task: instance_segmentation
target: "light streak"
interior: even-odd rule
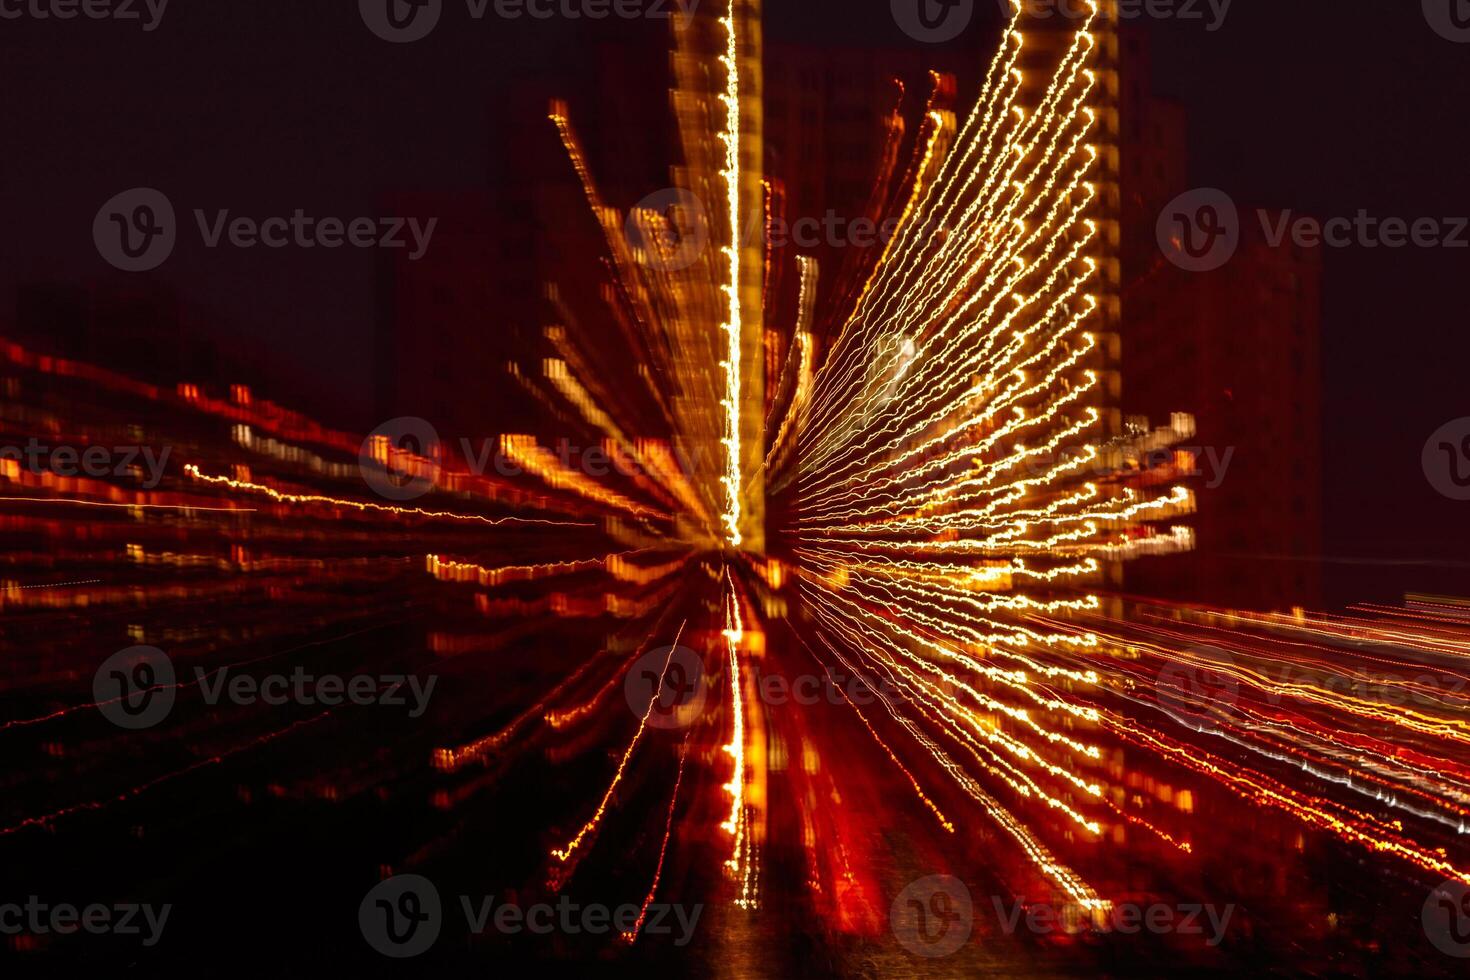
[[[725,148],[724,166],[720,175],[725,184],[730,243],[724,250],[727,262],[728,285],[724,287],[728,302],[726,318],[721,327],[725,340],[724,357],[720,366],[726,380],[722,402],[725,430],[722,441],[725,451],[725,469],[721,482],[725,490],[725,505],[722,517],[727,545],[739,548],[743,539],[740,527],[742,519],[741,491],[742,379],[742,283],[740,230],[742,226],[740,183],[741,113],[736,6],[737,0],[729,0],[729,14],[720,20],[726,35],[726,52],[720,59],[726,73],[726,89],[721,99],[725,108],[726,128],[718,135]]]
[[[747,910],[754,907],[751,846],[746,798],[745,774],[746,756],[745,711],[741,687],[742,676],[739,660],[739,648],[745,636],[738,595],[727,566],[726,572],[725,627],[722,632],[727,651],[727,667],[730,683],[732,726],[731,742],[722,748],[733,760],[732,779],[723,787],[731,796],[730,813],[720,828],[733,835],[732,854],[724,866],[738,878],[740,890],[736,905]]]
[[[680,756],[673,790],[667,814],[658,857],[652,881],[639,909],[637,917],[632,928],[621,933],[621,938],[630,945],[635,942],[647,916],[648,910],[655,898],[662,874],[665,859],[672,834],[674,814],[682,782],[689,749],[689,741],[686,737]]]
[[[557,521],[537,518],[503,517],[498,518],[444,511],[430,511],[420,508],[407,508],[312,494],[296,494],[279,491],[264,485],[205,474],[194,464],[186,464],[184,468],[185,475],[200,482],[265,495],[278,502],[293,504],[316,504],[336,508],[428,518],[481,523],[493,526],[515,525],[519,524],[566,527],[584,527],[595,526],[585,523]]]
[[[504,366],[552,421],[602,444],[617,477],[576,469],[530,435],[501,435],[504,456],[536,478],[535,493],[480,475],[440,472],[436,491],[464,506],[488,500],[551,514],[595,514],[584,523],[393,506],[255,483],[251,466],[293,474],[279,484],[311,488],[353,478],[360,442],[236,389],[227,402],[188,382],[169,390],[0,344],[11,363],[231,428],[231,479],[184,467],[188,481],[302,507],[292,533],[316,546],[375,547],[359,566],[277,555],[278,528],[209,526],[223,541],[192,539],[184,517],[166,525],[184,544],[116,539],[112,559],[134,571],[208,573],[220,582],[113,585],[71,598],[18,593],[88,583],[0,587],[6,603],[43,609],[208,600],[242,593],[241,575],[280,576],[248,587],[278,592],[325,573],[354,582],[413,569],[423,590],[461,602],[471,627],[434,625],[427,651],[456,659],[498,654],[553,620],[627,624],[625,636],[600,636],[555,687],[487,735],[465,735],[430,756],[442,806],[494,781],[504,757],[546,739],[533,764],[554,766],[597,750],[648,619],[686,587],[717,624],[708,646],[728,682],[729,740],[712,724],[684,739],[650,884],[626,942],[635,941],[663,881],[688,760],[717,771],[718,805],[685,807],[731,836],[720,856],[740,909],[758,908],[767,805],[766,752],[781,739],[748,676],[767,653],[767,629],[794,609],[792,634],[817,657],[811,639],[878,694],[870,712],[842,693],[864,728],[950,841],[995,828],[1028,877],[1096,912],[1110,905],[1095,885],[1096,856],[1138,837],[1181,860],[1202,858],[1215,827],[1190,823],[1204,786],[1434,876],[1470,881],[1463,858],[1427,841],[1470,834],[1470,699],[1412,671],[1464,683],[1470,647],[1464,601],[1417,599],[1405,610],[1364,604],[1351,616],[1142,606],[1112,592],[1117,561],[1190,548],[1192,531],[1165,523],[1194,510],[1186,452],[1161,465],[1147,460],[1194,433],[1186,416],[1155,432],[1117,431],[1110,392],[1111,296],[1103,83],[1092,16],[1071,34],[1050,73],[1023,54],[1018,5],[964,127],[931,97],[907,172],[891,189],[900,119],[892,117],[875,207],[896,210],[898,234],[837,280],[839,298],[819,312],[816,261],[802,256],[795,323],[770,323],[779,258],[767,251],[765,302],[744,303],[742,144],[741,24],[734,0],[718,22],[724,54],[700,52],[685,124],[692,184],[722,188],[729,242],[684,275],[651,266],[629,243],[624,216],[601,197],[563,105],[550,114],[610,252],[587,273],[637,378],[608,380],[569,303],[549,284],[544,297],[558,318],[540,337],[554,354]],[[814,889],[831,885],[844,926],[867,901],[859,849],[817,837],[843,823],[829,749],[792,742],[802,772],[793,783]],[[501,554],[451,527],[377,558],[383,526],[410,533],[418,518],[500,528],[551,527],[595,530],[567,552],[459,562],[443,554]],[[563,885],[596,839],[639,757],[657,696],[643,713],[603,792],[577,807],[576,831],[550,849],[553,887]],[[752,489],[764,471],[768,497],[794,481],[796,504],[779,559],[738,553],[763,514]],[[256,513],[255,509],[119,502],[122,488],[97,486],[112,501],[6,496],[0,502],[190,512]],[[785,366],[773,392],[746,383],[744,334],[760,327],[769,374]],[[432,464],[377,437],[371,451],[390,471],[421,476]],[[763,465],[745,474],[745,420],[762,421]],[[120,796],[31,818],[4,834],[130,798],[161,778]],[[0,725],[16,732],[96,706],[76,706]],[[668,230],[667,216],[635,208],[633,228]],[[27,507],[17,526],[61,537]],[[1203,642],[1230,652],[1219,665],[1192,648]],[[1196,682],[1208,672],[1233,689],[1226,697]],[[1189,673],[1196,685],[1165,683],[1169,671]],[[340,511],[364,515],[344,531]]]
[[[552,849],[551,854],[558,862],[565,863],[583,844],[599,825],[638,745],[644,736],[651,715],[659,700],[659,693],[662,689],[674,651],[678,646],[685,624],[681,624],[662,669],[658,687],[639,721],[637,729],[621,757],[611,782],[598,804],[593,814],[563,846]]]
[[[192,511],[223,513],[255,513],[255,509],[228,507],[211,507],[192,505],[173,505],[159,504],[102,502],[78,499],[27,497],[0,497],[0,502],[15,503],[33,503],[100,508],[123,509]]]

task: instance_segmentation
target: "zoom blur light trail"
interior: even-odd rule
[[[639,910],[632,943],[660,889],[707,887],[687,899],[719,901],[737,924],[765,915],[782,854],[799,854],[808,898],[833,932],[873,936],[887,919],[884,870],[920,860],[993,879],[1029,902],[1061,901],[1099,918],[1120,898],[1119,864],[1162,892],[1252,836],[1200,816],[1204,806],[1239,806],[1423,880],[1470,880],[1470,701],[1454,683],[1470,682],[1470,617],[1463,602],[1422,598],[1404,609],[1368,605],[1350,615],[1249,613],[1121,595],[1119,563],[1191,549],[1189,466],[1157,458],[1195,433],[1187,415],[1158,428],[1118,422],[1109,384],[1116,298],[1110,294],[1104,49],[1112,31],[1089,0],[1089,17],[1040,43],[1016,4],[972,111],[960,125],[937,74],[912,138],[894,142],[872,195],[895,236],[837,271],[740,238],[753,217],[769,227],[783,193],[752,169],[760,121],[758,2],[709,3],[675,39],[677,173],[690,202],[716,203],[715,246],[689,252],[677,212],[611,205],[597,185],[566,102],[548,114],[607,251],[575,271],[594,285],[599,317],[548,324],[504,374],[546,417],[495,442],[524,472],[517,482],[379,445],[373,455],[399,476],[435,476],[417,505],[376,500],[355,464],[367,436],[335,430],[238,388],[217,399],[189,381],[170,389],[0,342],[0,361],[15,379],[1,419],[9,435],[44,424],[98,435],[134,428],[191,461],[159,487],[0,470],[7,544],[0,611],[29,636],[74,636],[85,614],[135,643],[175,640],[181,664],[252,664],[258,647],[346,643],[370,629],[403,629],[434,667],[455,671],[465,696],[430,740],[348,730],[362,756],[276,780],[336,718],[280,724],[200,713],[187,684],[176,691],[205,761],[166,765],[147,732],[99,740],[68,729],[96,700],[56,680],[89,675],[85,653],[7,642],[17,689],[39,703],[0,720],[0,738],[35,737],[36,771],[17,775],[0,826],[6,841],[66,831],[101,813],[123,823],[155,791],[270,750],[270,792],[305,784],[312,800],[369,804],[419,789],[454,831],[406,830],[363,866],[414,869],[476,837],[538,864],[512,886],[558,893],[596,864]],[[840,687],[829,708],[769,704],[759,676],[799,666],[826,679],[843,670],[869,698]],[[546,435],[566,432],[622,464],[595,476],[556,456]],[[519,836],[474,820],[483,800],[534,814]],[[695,698],[676,740],[656,724],[674,695]],[[759,274],[795,283],[794,297],[748,288]],[[646,707],[624,695],[652,675]],[[115,764],[129,785],[101,792]]]
[[[745,409],[741,381],[742,362],[741,257],[742,245],[738,238],[744,217],[741,206],[741,94],[736,2],[731,0],[728,13],[721,21],[726,37],[726,49],[720,60],[726,79],[725,94],[721,97],[727,121],[718,137],[724,147],[724,164],[720,176],[726,188],[727,219],[731,242],[722,249],[728,261],[728,282],[724,288],[728,302],[726,319],[721,328],[725,338],[725,356],[720,363],[725,382],[721,405],[724,418],[725,471],[722,481],[725,497],[725,509],[722,516],[727,544],[736,549],[744,541],[740,530],[743,483],[741,476],[741,416]]]

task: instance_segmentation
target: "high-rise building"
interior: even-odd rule
[[[1288,236],[1277,246],[1264,234],[1260,211],[1238,200],[1240,247],[1221,267],[1207,271],[1189,271],[1169,261],[1155,231],[1163,209],[1190,188],[1185,114],[1180,106],[1153,95],[1147,32],[1130,28],[1122,35],[1120,104],[1123,255],[1122,322],[1123,406],[1128,413],[1160,420],[1177,411],[1195,416],[1198,466],[1195,551],[1187,555],[1133,562],[1127,572],[1131,591],[1242,608],[1273,609],[1320,605],[1322,532],[1320,252],[1295,246]]]
[[[1106,360],[1114,433],[1126,417],[1147,417],[1152,427],[1167,424],[1176,412],[1195,416],[1198,465],[1195,551],[1129,563],[1122,585],[1133,592],[1252,608],[1280,608],[1321,603],[1320,258],[1311,250],[1268,245],[1253,212],[1243,206],[1240,250],[1224,267],[1204,274],[1186,271],[1168,262],[1156,236],[1157,218],[1168,203],[1191,187],[1184,108],[1154,94],[1147,28],[1105,20],[1097,26],[1098,52],[1093,104],[1099,113],[1094,140],[1099,151],[1097,220],[1102,224],[1101,267],[1093,289],[1102,302],[1098,331],[1115,335]],[[936,50],[856,50],[771,44],[768,57],[767,168],[785,187],[792,216],[858,215],[881,168],[887,121],[901,79],[909,89],[904,118],[911,127],[916,121],[915,92],[926,92],[928,70],[942,70],[974,85],[989,56]],[[1054,18],[1026,26],[1025,77],[1033,85],[1056,60],[1077,25]],[[825,241],[815,249],[825,276],[843,260],[842,252]],[[966,88],[954,102],[967,107],[974,92]]]
[[[644,125],[634,111],[668,89],[667,46],[654,36],[597,44],[584,77],[531,76],[496,97],[490,141],[505,151],[494,153],[484,187],[396,194],[390,200],[391,213],[438,218],[431,249],[415,261],[402,251],[384,252],[378,272],[378,316],[375,345],[377,411],[382,420],[403,414],[427,418],[446,439],[492,437],[542,417],[506,368],[513,359],[539,373],[540,358],[551,353],[542,340],[545,330],[596,304],[605,242],[550,117],[553,101],[561,97],[592,158],[590,162],[612,201],[623,207],[668,184],[653,160],[666,159],[667,135]]]

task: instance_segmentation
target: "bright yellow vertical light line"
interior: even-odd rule
[[[739,614],[738,601],[727,568],[726,573],[729,590],[727,594],[726,627],[722,632],[726,641],[731,687],[731,698],[733,725],[731,742],[723,748],[733,758],[734,766],[731,782],[724,787],[733,797],[729,819],[721,826],[729,833],[736,834],[742,825],[741,817],[744,803],[744,718],[738,657],[738,648],[743,639],[743,625]],[[732,865],[738,857],[738,843],[737,856],[731,860]]]
[[[727,377],[723,405],[725,420],[724,444],[726,460],[725,473],[721,481],[725,488],[726,504],[723,518],[727,543],[734,548],[742,543],[740,490],[741,486],[741,341],[742,337],[740,237],[740,143],[741,137],[740,88],[735,11],[737,0],[730,0],[729,12],[721,22],[727,32],[726,52],[722,59],[726,69],[726,90],[722,98],[726,112],[725,131],[720,135],[725,145],[725,165],[722,175],[726,185],[730,235],[730,242],[725,251],[728,264],[729,282],[727,287],[728,311],[725,323],[726,357],[721,366]]]
[[[731,742],[722,748],[733,758],[732,780],[723,787],[732,795],[730,816],[720,827],[734,836],[731,856],[725,863],[726,868],[740,880],[740,891],[735,904],[748,910],[757,906],[753,894],[753,870],[745,791],[745,710],[741,692],[742,677],[739,662],[739,647],[744,638],[739,596],[727,566],[725,574],[727,588],[726,625],[722,633],[727,645],[728,665],[731,680],[732,732]]]

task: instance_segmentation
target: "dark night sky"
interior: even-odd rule
[[[1470,214],[1464,163],[1470,153],[1465,107],[1470,106],[1470,45],[1450,43],[1428,29],[1418,2],[1253,2],[1242,0],[1232,7],[1225,28],[1210,35],[1175,24],[1156,32],[1157,88],[1188,106],[1193,184],[1227,188],[1237,200],[1331,217],[1364,210],[1381,217],[1450,217]],[[1349,249],[1324,251],[1323,329],[1326,513],[1329,580],[1341,601],[1378,590],[1385,599],[1403,590],[1465,589],[1466,576],[1442,563],[1470,561],[1470,511],[1434,492],[1423,476],[1419,454],[1430,434],[1450,419],[1470,415],[1470,339],[1462,290],[1470,279],[1470,249]],[[1359,565],[1342,562],[1361,558],[1435,561],[1430,564]]]
[[[1155,91],[1187,107],[1192,185],[1224,188],[1244,207],[1279,207],[1323,218],[1369,214],[1404,218],[1470,216],[1470,186],[1464,167],[1470,156],[1470,44],[1454,44],[1430,30],[1418,0],[1234,0],[1219,31],[1181,20],[1148,22],[1153,39]],[[1329,597],[1340,603],[1360,598],[1394,599],[1406,590],[1470,592],[1470,509],[1435,492],[1422,473],[1420,453],[1430,434],[1451,419],[1470,415],[1470,322],[1463,293],[1470,282],[1470,249],[1325,249],[1324,254],[1324,475]],[[805,38],[870,39],[892,44],[887,4],[810,2],[790,23]]]
[[[116,280],[91,246],[90,227],[100,203],[123,189],[144,184],[164,190],[185,218],[195,206],[263,217],[302,208],[321,216],[377,215],[393,191],[482,188],[515,147],[504,139],[505,93],[540,78],[573,95],[587,80],[587,53],[600,25],[525,20],[472,22],[455,0],[429,40],[389,46],[364,29],[354,4],[271,0],[231,3],[174,0],[158,30],[145,34],[136,23],[0,21],[0,124],[7,141],[0,177],[0,323],[7,319],[18,282]],[[1193,184],[1222,186],[1243,203],[1288,207],[1319,215],[1450,216],[1470,213],[1464,170],[1470,143],[1470,49],[1434,35],[1415,0],[1235,0],[1221,30],[1207,33],[1200,22],[1155,24],[1156,89],[1189,109]],[[1441,565],[1350,566],[1338,590],[1450,589],[1447,562],[1468,559],[1466,507],[1436,495],[1420,471],[1420,448],[1435,427],[1470,412],[1470,338],[1463,313],[1470,249],[1327,250],[1324,304],[1328,549],[1333,558],[1435,559]],[[370,405],[374,257],[369,251],[205,250],[193,233],[153,277],[176,286],[184,300],[207,315],[228,345],[270,352],[284,391],[310,408],[354,422]],[[768,35],[783,40],[896,47],[911,43],[894,25],[886,0],[788,0],[767,5]],[[667,94],[652,90],[628,126],[661,126]]]

